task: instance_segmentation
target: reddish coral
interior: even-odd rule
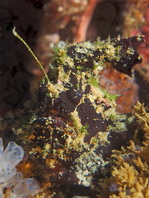
[[[89,2],[85,11],[80,20],[78,24],[79,24],[78,28],[76,32],[75,39],[76,42],[79,42],[86,41],[86,37],[87,29],[91,20],[94,10],[98,1],[99,0],[89,0]]]
[[[135,104],[138,99],[138,87],[134,80],[128,76],[124,74],[122,74],[116,71],[111,68],[106,69],[101,72],[100,75],[100,85],[109,92],[113,94],[117,94],[119,95],[116,101],[117,105],[117,111],[123,113],[125,112],[126,113],[132,112],[134,104]]]

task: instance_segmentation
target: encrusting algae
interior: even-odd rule
[[[148,134],[149,130],[149,115],[146,111],[143,105],[139,102],[135,105],[136,112],[135,114],[144,132],[144,137],[142,142],[136,141],[136,138],[132,141],[130,141],[130,145],[129,146],[125,148],[123,146],[122,150],[118,151],[118,150],[113,151],[113,155],[112,156],[114,160],[113,169],[111,173],[111,183],[109,188],[111,192],[109,197],[114,198],[125,198],[123,197],[130,198],[138,198],[145,198],[149,197],[149,171],[148,173],[149,167],[149,152],[148,148],[149,142]]]
[[[29,159],[20,166],[20,169],[24,168],[24,174],[27,176],[33,176],[37,178],[41,186],[41,192],[36,197],[40,198],[51,197],[63,197],[59,194],[71,193],[71,198],[77,194],[76,188],[80,188],[79,194],[84,193],[82,189],[88,189],[83,196],[98,197],[148,197],[148,175],[147,146],[148,148],[147,135],[143,143],[136,144],[133,138],[135,137],[137,128],[135,119],[135,115],[142,125],[146,135],[148,128],[148,120],[146,112],[141,104],[136,104],[136,115],[126,114],[121,114],[116,111],[116,99],[118,95],[109,93],[100,86],[99,77],[101,71],[107,67],[113,68],[130,76],[133,65],[142,61],[136,49],[142,41],[142,36],[140,36],[125,39],[120,37],[113,39],[108,38],[105,42],[98,39],[95,43],[87,42],[76,44],[72,44],[61,42],[54,47],[53,53],[49,67],[49,72],[43,80],[39,89],[37,99],[30,113],[30,120],[21,126],[11,123],[11,127],[19,142],[21,142],[23,147],[29,154]],[[119,148],[123,146],[122,150],[115,150]],[[127,145],[131,139],[131,145]],[[63,186],[64,190],[60,190]]]

